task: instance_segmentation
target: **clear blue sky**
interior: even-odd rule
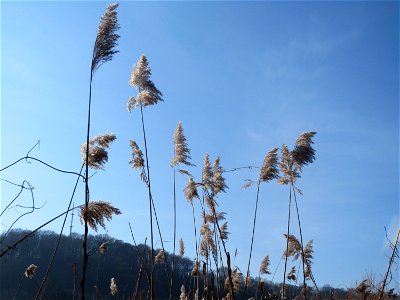
[[[172,135],[177,123],[182,121],[195,167],[189,170],[200,179],[203,154],[209,153],[212,160],[220,154],[222,166],[227,169],[249,165],[261,165],[266,151],[284,143],[291,148],[299,134],[306,131],[318,131],[315,138],[316,162],[305,168],[299,186],[304,193],[299,202],[305,240],[314,239],[314,275],[319,285],[350,286],[372,272],[379,281],[385,273],[390,250],[385,237],[384,225],[392,239],[399,225],[399,2],[121,2],[118,11],[121,36],[114,59],[101,67],[94,77],[91,135],[112,132],[118,136],[111,148],[106,170],[97,172],[91,179],[91,198],[110,201],[124,213],[107,224],[108,233],[119,240],[131,241],[128,222],[132,223],[136,239],[143,242],[149,234],[146,188],[139,180],[139,174],[128,165],[130,157],[129,139],[135,139],[143,146],[138,110],[130,114],[126,111],[126,100],[137,93],[128,83],[132,67],[143,52],[149,60],[155,84],[163,92],[165,102],[145,109],[153,192],[165,241],[172,241],[172,170],[169,164],[173,154]],[[1,1],[1,167],[23,156],[40,139],[40,147],[30,154],[62,169],[79,171],[81,163],[80,146],[86,135],[88,89],[91,53],[100,18],[106,8],[107,2],[13,2]],[[22,163],[1,173],[1,178],[19,183],[26,179],[33,185],[36,204],[42,208],[18,221],[16,227],[32,229],[66,209],[76,177],[56,173],[37,163]],[[257,275],[260,262],[265,255],[270,254],[272,271],[278,265],[285,246],[284,234],[287,214],[288,187],[271,183],[262,186],[251,274]],[[228,249],[239,252],[235,262],[244,273],[250,241],[256,189],[241,190],[244,179],[258,179],[258,172],[243,170],[225,174],[229,190],[218,199],[222,211],[226,212],[230,234]],[[178,238],[182,237],[186,244],[186,254],[191,258],[195,256],[191,211],[181,192],[187,179],[178,175]],[[19,189],[2,181],[1,186],[1,208],[13,199]],[[14,208],[1,217],[1,230],[5,231],[23,210]],[[74,201],[78,205],[84,202],[84,186],[81,182]],[[26,192],[19,200],[19,205],[29,205],[30,195]],[[59,220],[45,228],[59,232],[61,224]],[[79,220],[75,217],[73,231],[83,232]],[[281,281],[283,268],[281,263],[274,281]],[[167,251],[172,249],[172,242],[166,242]],[[393,282],[398,286],[398,275]]]

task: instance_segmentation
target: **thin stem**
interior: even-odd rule
[[[173,219],[174,217],[173,234],[173,254],[172,258],[171,275],[171,281],[170,286],[173,287],[174,279],[175,256],[176,246],[176,169],[174,165],[173,172],[173,195],[174,201],[173,205],[174,209],[174,214]],[[171,300],[173,296],[170,292],[169,299]]]
[[[53,263],[60,243],[63,231],[68,215],[66,212],[63,222],[58,238],[56,245],[54,250],[49,264],[44,277],[42,281],[38,291],[35,297],[35,300],[37,300],[38,299],[43,288]],[[75,184],[68,206],[67,211],[69,211],[71,207],[72,203],[80,177],[78,177]],[[83,164],[82,166],[79,175],[80,175],[83,169]]]
[[[259,197],[260,185],[261,181],[260,179],[257,185],[257,191],[255,208],[253,222],[252,234],[250,251],[248,263],[246,276],[248,276],[250,275],[250,266],[252,254],[253,245],[254,239],[256,222],[258,205]],[[247,283],[247,277],[246,277],[244,291],[244,296],[246,295]]]
[[[290,189],[289,199],[288,214],[287,231],[286,244],[285,259],[283,279],[282,291],[281,298],[284,300],[285,298],[285,292],[286,284],[285,286],[286,280],[287,261],[288,255],[289,238],[290,230],[290,225],[291,209],[292,190]]]
[[[390,271],[391,266],[393,262],[395,251],[396,253],[396,248],[398,243],[400,232],[400,228],[397,233],[397,235],[393,248],[392,254],[390,259],[389,262],[386,274],[384,278],[384,279],[381,290],[380,289],[379,300],[383,299],[382,298],[383,294],[386,284],[387,279]]]
[[[304,295],[305,299],[307,300],[307,293],[306,282],[305,263],[304,249],[303,242],[302,231],[300,219],[298,206],[296,194],[293,182],[291,184],[291,188],[293,191],[293,193],[294,197],[298,223],[300,236],[301,250],[302,259],[303,277],[303,284],[305,292]]]
[[[153,229],[153,218],[152,207],[151,186],[151,181],[149,171],[148,155],[147,144],[144,121],[143,111],[143,107],[142,102],[140,105],[142,128],[143,135],[145,147],[145,153],[146,165],[148,182],[147,187],[148,185],[149,208],[150,220],[150,227],[151,245],[150,260],[151,264],[150,285],[150,299],[153,300],[153,282],[154,260],[154,250]]]
[[[92,62],[91,73],[90,77],[89,92],[88,115],[86,144],[85,177],[85,200],[84,223],[84,229],[83,252],[83,265],[81,281],[81,299],[84,300],[85,298],[85,288],[86,274],[88,263],[87,243],[88,235],[88,222],[87,217],[89,201],[89,144],[90,128],[91,110],[92,90],[93,68],[93,59]]]

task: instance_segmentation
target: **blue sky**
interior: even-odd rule
[[[91,198],[110,201],[124,213],[107,224],[107,233],[118,239],[131,242],[128,222],[132,223],[136,239],[141,242],[149,235],[146,190],[138,175],[128,164],[130,157],[129,138],[143,145],[138,111],[127,113],[126,100],[137,93],[128,83],[132,67],[143,52],[149,60],[155,84],[163,93],[166,102],[144,109],[154,198],[165,241],[172,241],[172,171],[170,164],[173,154],[172,134],[178,122],[182,120],[194,165],[190,170],[199,180],[204,153],[209,153],[212,160],[220,155],[224,169],[250,165],[261,165],[266,151],[286,143],[291,148],[299,134],[306,131],[318,131],[315,139],[316,161],[305,168],[298,185],[304,193],[299,202],[305,240],[314,239],[314,275],[319,285],[350,286],[372,272],[381,279],[386,269],[389,251],[384,229],[385,225],[392,239],[399,224],[399,2],[121,2],[118,11],[121,38],[114,58],[98,70],[94,77],[91,135],[112,132],[118,136],[111,148],[106,170],[97,172],[91,179]],[[30,154],[62,169],[78,172],[81,164],[80,145],[84,142],[91,53],[100,17],[106,8],[107,2],[3,2],[1,9],[1,167],[23,156],[40,139],[40,146]],[[36,205],[44,207],[18,221],[15,227],[34,228],[66,208],[76,179],[72,175],[58,174],[39,164],[23,162],[1,173],[1,178],[19,183],[26,179],[33,185]],[[262,186],[251,273],[256,276],[262,258],[269,253],[272,271],[277,267],[285,246],[284,234],[287,214],[288,187],[270,183]],[[235,262],[244,273],[250,243],[256,189],[240,190],[245,179],[257,179],[259,175],[254,169],[225,173],[229,190],[218,199],[222,211],[226,212],[230,235],[228,250],[239,252]],[[178,175],[178,237],[185,241],[187,256],[195,257],[191,210],[181,192],[187,179]],[[14,198],[19,189],[3,181],[1,185],[1,208]],[[5,231],[23,210],[14,208],[1,217],[1,230]],[[84,201],[84,188],[81,182],[74,201],[78,205]],[[19,200],[19,205],[29,205],[30,195],[26,192]],[[57,221],[45,228],[59,232],[61,221]],[[73,231],[82,232],[82,227],[75,217]],[[274,280],[281,281],[282,263]],[[172,249],[172,242],[166,242],[167,251]]]

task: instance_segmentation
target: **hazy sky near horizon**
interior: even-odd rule
[[[91,135],[112,132],[118,137],[111,147],[105,170],[96,172],[90,182],[92,199],[110,201],[123,212],[107,223],[107,234],[131,243],[128,221],[132,223],[136,241],[142,241],[149,236],[148,200],[145,187],[139,179],[139,174],[128,165],[130,158],[129,139],[135,139],[143,149],[139,111],[127,112],[126,101],[137,92],[128,82],[132,68],[143,52],[149,59],[153,80],[164,96],[164,102],[144,109],[153,193],[166,249],[172,252],[173,174],[170,164],[173,154],[172,134],[178,122],[182,121],[195,167],[188,170],[200,181],[203,155],[207,152],[213,161],[219,155],[224,169],[251,165],[260,166],[267,151],[286,143],[291,150],[299,133],[315,130],[316,161],[305,168],[297,186],[304,192],[299,201],[304,240],[314,240],[313,272],[318,285],[350,286],[372,272],[378,280],[384,275],[390,252],[384,226],[392,240],[399,226],[399,2],[388,2],[121,2],[118,11],[120,40],[113,60],[103,65],[94,75]],[[91,54],[99,20],[109,2],[23,2],[1,1],[1,168],[22,157],[40,139],[40,146],[30,154],[58,168],[78,172],[81,165],[80,145],[85,142]],[[1,211],[20,190],[3,180],[21,184],[24,179],[34,186],[35,205],[43,207],[17,221],[14,227],[33,229],[66,209],[76,180],[75,176],[57,173],[38,163],[23,161],[1,173]],[[274,281],[282,281],[283,266],[280,262],[285,245],[284,234],[287,220],[288,187],[269,182],[261,187],[251,275],[256,276],[262,258],[269,253],[272,273],[279,266]],[[258,180],[258,171],[245,169],[226,173],[227,193],[218,196],[219,209],[226,213],[230,235],[227,246],[231,253],[238,252],[235,263],[244,273],[249,252],[256,192],[256,188],[240,189],[245,179]],[[193,258],[195,254],[191,208],[182,195],[187,179],[178,174],[177,236],[185,241],[187,257]],[[1,216],[1,232],[6,231],[20,214],[28,211],[14,206]],[[80,182],[74,200],[75,206],[84,203],[84,184]],[[29,206],[32,200],[26,190],[18,200],[19,205]],[[72,231],[83,232],[83,228],[75,214]],[[60,231],[62,219],[45,227],[50,230]],[[200,205],[197,201],[195,205],[198,226]],[[399,288],[399,277],[395,274],[394,284]],[[69,233],[70,216],[64,233]],[[298,235],[294,221],[291,230]]]

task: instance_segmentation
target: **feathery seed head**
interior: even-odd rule
[[[28,266],[24,273],[25,277],[26,277],[30,279],[32,279],[35,275],[35,271],[36,273],[37,266],[33,264],[32,264]]]
[[[163,101],[162,97],[162,93],[155,87],[154,83],[150,80],[151,71],[148,62],[147,58],[142,54],[139,60],[133,69],[129,83],[140,90],[135,100],[133,97],[129,98],[127,106],[130,112],[134,107],[138,106],[143,105],[143,106],[154,105],[158,103],[158,101]]]
[[[244,281],[242,273],[235,269],[232,273],[231,277],[232,277],[233,286],[234,292],[239,292]],[[231,289],[231,287],[229,281],[229,277],[227,277],[225,281],[225,289],[230,292],[232,292]]]
[[[185,250],[183,239],[182,241],[182,237],[179,242],[179,254],[182,258],[184,255],[184,248]]]
[[[187,185],[184,190],[184,193],[185,197],[189,203],[192,203],[193,199],[195,198],[199,199],[199,196],[197,190],[197,184],[193,181],[193,177],[189,177],[189,179]]]
[[[130,84],[135,87],[138,88],[142,87],[144,84],[150,80],[151,72],[146,56],[143,53],[134,67],[132,71],[130,80],[129,81]]]
[[[115,296],[118,292],[117,284],[116,283],[115,278],[111,278],[110,291],[113,296]]]
[[[228,227],[227,222],[225,222],[220,226],[221,234],[221,239],[225,241],[229,240],[228,239],[228,235],[230,234],[228,231]]]
[[[164,259],[164,251],[162,250],[161,249],[155,257],[154,262],[156,264],[162,263]]]
[[[288,249],[284,251],[284,256],[289,256],[287,257],[293,256],[293,259],[296,260],[301,256],[301,245],[297,238],[293,235],[290,235],[284,234],[285,238],[288,239]]]
[[[263,274],[271,274],[268,269],[269,268],[270,260],[268,255],[264,257],[261,263],[260,268],[260,273]]]
[[[192,277],[198,277],[200,276],[199,267],[199,263],[200,265],[199,261],[196,261],[191,273]]]
[[[290,271],[287,275],[287,279],[291,281],[295,281],[297,279],[295,266],[292,266],[291,270]]]
[[[185,290],[185,285],[184,287],[183,283],[180,289],[181,293],[180,296],[180,300],[187,300],[187,298]]]
[[[107,251],[109,242],[105,242],[101,244],[99,248],[100,254],[102,254],[102,255]]]
[[[134,169],[141,169],[141,180],[147,184],[148,184],[147,176],[145,170],[145,166],[144,161],[143,154],[136,142],[134,140],[130,140],[130,146],[132,149],[132,158],[130,162],[129,163],[132,167]]]
[[[278,161],[277,153],[278,149],[279,148],[273,148],[273,149],[269,151],[265,157],[261,170],[260,175],[260,180],[263,182],[267,182],[273,179],[278,178],[279,171],[277,167]]]
[[[104,134],[102,135],[98,135],[93,138],[89,139],[89,151],[88,164],[90,168],[97,169],[104,169],[104,165],[108,160],[108,151],[105,149],[108,149],[113,141],[117,138],[115,134]],[[81,152],[82,156],[83,164],[86,165],[87,145],[85,142],[81,147]]]
[[[92,74],[104,63],[108,61],[112,60],[113,55],[119,51],[113,49],[117,44],[119,36],[116,32],[119,28],[116,10],[119,4],[109,4],[104,14],[101,19],[97,33],[97,35],[93,51],[93,54],[91,70]]]
[[[87,215],[87,223],[93,230],[97,231],[97,227],[99,224],[102,228],[106,228],[104,219],[111,221],[113,213],[114,214],[118,215],[122,213],[119,209],[112,206],[110,202],[100,201],[90,201],[88,206],[88,210],[85,217],[85,205],[81,206],[80,213],[80,220],[82,225]]]
[[[203,189],[205,190],[208,188],[212,189],[212,178],[213,176],[210,162],[208,153],[204,157],[203,161],[202,178]]]
[[[220,157],[219,157],[214,161],[212,175],[213,173],[212,180],[212,191],[213,195],[216,195],[221,192],[225,192],[225,190],[227,186],[225,182],[225,178],[222,176],[223,170],[222,166],[220,164]]]
[[[188,161],[191,159],[190,152],[190,150],[187,145],[186,138],[183,131],[182,123],[180,122],[179,122],[176,128],[173,136],[174,144],[174,156],[171,163],[174,167],[178,165],[179,164],[183,164],[189,166],[194,166],[193,164]]]
[[[301,171],[301,170],[303,166],[313,162],[315,158],[315,151],[312,147],[313,142],[312,139],[316,133],[317,132],[305,132],[307,133],[302,133],[296,140],[294,149],[291,154],[292,154],[293,161],[296,167]]]

